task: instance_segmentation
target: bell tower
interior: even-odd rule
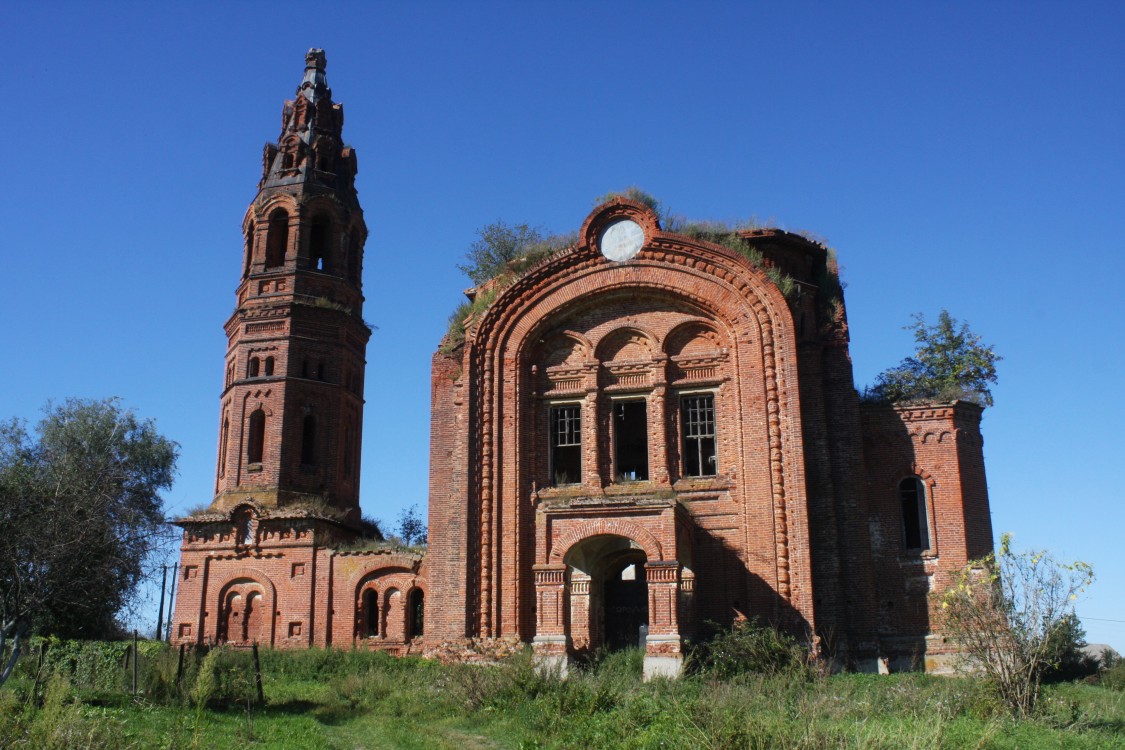
[[[284,103],[281,134],[276,142],[265,145],[259,190],[243,221],[244,251],[236,308],[224,326],[228,338],[221,406],[219,445],[213,511],[225,512],[245,502],[276,511],[295,504],[324,504],[343,512],[347,520],[359,520],[359,484],[365,354],[370,332],[362,317],[362,254],[367,232],[354,184],[357,165],[355,151],[342,141],[343,107],[334,101],[325,76],[326,59],[323,50],[313,49],[306,54],[304,75],[293,100]]]

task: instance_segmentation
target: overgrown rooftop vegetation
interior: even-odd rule
[[[878,376],[875,384],[863,392],[862,399],[868,403],[912,404],[921,403],[947,403],[958,400],[989,406],[993,404],[991,385],[997,383],[996,363],[1002,359],[991,345],[984,343],[979,335],[971,331],[967,322],[960,322],[943,308],[935,325],[929,325],[921,313],[916,313],[911,324],[903,327],[912,331],[917,347],[915,354],[902,360],[897,366],[887,369]]]
[[[509,225],[499,220],[478,230],[478,239],[471,244],[466,254],[466,263],[457,265],[475,284],[470,300],[458,306],[449,318],[449,327],[441,349],[443,353],[451,352],[464,342],[467,324],[486,310],[501,292],[525,271],[559,251],[572,247],[579,240],[576,233],[550,234],[541,228],[522,224]],[[691,220],[669,213],[658,199],[636,187],[630,187],[622,191],[608,193],[597,198],[593,205],[598,206],[620,197],[644,204],[657,214],[664,230],[720,245],[738,254],[765,273],[787,299],[792,300],[799,294],[799,283],[775,265],[768,262],[752,237],[743,236],[748,231],[767,228],[754,219],[732,222],[713,220]],[[827,249],[829,255],[825,270],[817,286],[825,291],[820,300],[830,306],[832,315],[838,314],[842,303],[842,287],[833,250]]]

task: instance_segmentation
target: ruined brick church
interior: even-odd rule
[[[362,265],[367,230],[354,186],[356,152],[342,140],[343,110],[326,83],[324,52],[312,49],[296,97],[284,105],[281,138],[265,148],[259,192],[247,211],[236,309],[228,321],[214,497],[207,511],[177,521],[184,531],[173,631],[174,642],[375,649],[434,654],[458,644],[529,643],[541,659],[563,661],[601,647],[643,646],[647,675],[678,673],[685,644],[707,624],[757,618],[777,624],[855,668],[938,668],[951,649],[939,631],[933,595],[968,561],[992,550],[978,405],[962,402],[897,407],[861,404],[853,383],[846,318],[833,260],[823,245],[781,230],[751,230],[720,240],[669,231],[650,207],[622,196],[590,212],[572,246],[472,291],[482,298],[461,339],[446,338],[433,357],[428,549],[423,552],[364,541],[359,506],[366,350],[370,332],[362,318]]]

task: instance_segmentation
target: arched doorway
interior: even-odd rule
[[[270,641],[267,625],[267,612],[261,586],[255,581],[247,579],[237,579],[226,586],[220,598],[220,613],[217,637],[218,642],[242,645]]]
[[[572,646],[579,651],[595,650],[603,647],[614,650],[632,647],[643,647],[649,621],[647,580],[645,571],[646,555],[636,542],[626,537],[614,535],[596,535],[583,540],[572,547],[565,556],[570,582],[570,633]]]
[[[605,644],[611,651],[634,647],[643,647],[648,627],[648,597],[643,554],[627,556],[607,567],[603,585],[602,610]]]

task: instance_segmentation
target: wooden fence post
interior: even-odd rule
[[[132,689],[132,693],[134,697],[137,695],[138,687],[138,664],[139,660],[138,645],[138,634],[135,628],[133,636],[133,640]]]
[[[259,650],[256,640],[252,645],[253,666],[254,666],[258,703],[264,706],[264,695],[262,677],[259,656]]]
[[[178,687],[180,683],[184,667],[184,661],[186,644],[181,643],[179,647],[179,651],[176,675],[175,678],[175,685]]]

